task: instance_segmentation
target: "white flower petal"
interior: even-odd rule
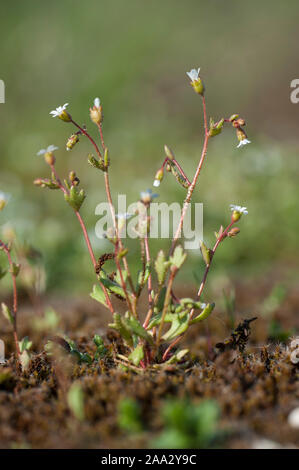
[[[65,110],[68,105],[68,103],[66,103],[62,106],[58,106],[55,110],[50,111],[50,113],[53,117],[57,117],[61,115],[64,110]]]
[[[153,186],[155,187],[159,187],[160,185],[160,181],[156,179],[155,181],[154,179]]]
[[[189,71],[191,72],[186,72],[188,76],[191,80],[192,81],[198,80],[199,76],[200,68],[197,69],[199,70],[193,69]]]
[[[246,145],[251,143],[251,141],[245,138],[246,139],[241,140],[238,145],[237,148],[239,148]]]
[[[51,145],[47,147],[46,151],[49,152],[55,152],[53,151],[58,150],[58,147],[54,145]]]
[[[239,205],[231,204],[230,205],[231,211],[234,212],[234,211],[240,213],[240,214],[244,214],[247,215],[248,213],[248,212],[247,208]]]
[[[96,97],[94,100],[94,106],[98,108],[100,107],[100,98]]]

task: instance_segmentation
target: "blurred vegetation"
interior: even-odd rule
[[[290,83],[298,72],[298,2],[291,0],[286,4],[277,0],[260,2],[254,0],[245,4],[237,1],[166,0],[159,2],[91,0],[87,3],[54,0],[47,2],[26,1],[1,5],[1,77],[6,85],[6,103],[0,105],[1,145],[0,189],[12,195],[10,202],[0,216],[0,226],[12,224],[25,242],[37,248],[44,256],[47,290],[68,289],[86,292],[90,289],[93,274],[77,221],[59,193],[38,189],[31,184],[34,178],[47,175],[48,169],[36,152],[51,143],[59,146],[57,166],[61,175],[76,169],[88,196],[82,210],[98,256],[110,246],[105,241],[96,239],[94,229],[98,217],[94,214],[95,206],[105,198],[102,177],[87,164],[86,157],[91,148],[85,139],[70,153],[65,152],[65,143],[72,130],[70,125],[49,117],[49,111],[68,101],[75,121],[86,123],[94,137],[96,133],[89,119],[88,109],[96,95],[102,99],[105,115],[104,126],[106,142],[110,150],[112,191],[126,195],[129,204],[137,199],[140,191],[151,187],[154,175],[163,159],[163,144],[168,143],[190,177],[193,173],[200,155],[202,140],[202,116],[200,99],[189,86],[185,71],[200,65],[206,86],[208,114],[218,118],[238,111],[246,120],[251,145],[237,151],[235,133],[229,129],[211,141],[208,156],[194,201],[204,202],[204,235],[207,242],[212,242],[214,230],[229,220],[229,203],[247,205],[250,214],[240,222],[241,233],[237,238],[226,241],[218,252],[212,275],[223,274],[248,276],[280,270],[283,265],[296,269],[299,222],[296,209],[299,198],[298,134],[297,129],[299,106],[290,103]],[[159,188],[160,201],[183,201],[185,191],[168,175]],[[199,253],[190,252],[192,264],[183,277],[186,282],[194,281],[194,270],[199,275],[203,268]],[[129,242],[131,261],[137,262],[139,250]],[[159,246],[154,241],[153,252]]]

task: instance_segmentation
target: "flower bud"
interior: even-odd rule
[[[95,98],[94,102],[94,106],[91,108],[90,109],[90,120],[96,124],[100,124],[101,123],[103,118],[102,111],[102,107],[100,103],[100,99],[99,98]]]
[[[248,144],[252,142],[249,139],[248,141],[247,135],[243,129],[241,128],[243,127],[237,127],[236,130],[237,137],[239,141],[239,143],[237,147],[238,148],[240,147]]]
[[[239,234],[240,233],[240,229],[237,227],[232,228],[228,233],[227,232],[228,237],[233,237]]]
[[[45,162],[49,165],[52,166],[55,164],[55,157],[53,152],[46,152],[44,155]]]
[[[200,69],[199,67],[196,71],[196,69],[192,69],[189,73],[188,71],[187,74],[191,81],[190,83],[196,93],[202,95],[203,97],[205,89],[204,86],[204,85],[199,75]]]
[[[79,138],[77,134],[72,134],[68,139],[67,143],[66,144],[66,150],[69,151],[73,149],[73,148],[79,140]]]
[[[235,210],[234,210],[232,214],[232,217],[231,218],[233,222],[237,222],[241,217],[242,214],[239,212]]]
[[[69,179],[72,185],[74,186],[78,186],[80,182],[79,178],[77,177],[75,172],[73,171],[72,170],[69,174]]]
[[[163,180],[164,174],[164,170],[162,166],[157,172],[155,176],[155,177],[154,181],[153,186],[157,187],[161,184],[159,183]]]
[[[229,121],[232,122],[238,118],[240,116],[238,114],[234,114],[230,116]]]
[[[210,123],[209,136],[212,137],[217,135],[221,133],[223,127],[224,121],[223,117],[219,122],[215,124],[213,120],[211,118]]]
[[[38,178],[33,181],[34,185],[44,188],[53,189],[58,189],[60,188],[58,183],[54,181],[47,178],[41,179],[43,178]]]
[[[33,184],[37,186],[41,186],[42,188],[43,184],[44,184],[42,179],[40,178],[38,178],[34,180],[33,183]]]
[[[238,128],[236,127],[244,126],[246,124],[244,119],[242,118],[237,118],[239,119],[235,119],[232,124],[234,126],[232,127]]]
[[[164,145],[164,150],[167,157],[171,160],[175,159],[174,158],[174,155],[170,148],[166,145]]]

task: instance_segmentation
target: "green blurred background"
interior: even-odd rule
[[[299,2],[270,1],[170,0],[145,2],[132,0],[74,2],[70,0],[45,2],[27,1],[1,2],[1,78],[6,83],[6,103],[0,105],[0,156],[1,160],[0,189],[11,194],[11,199],[5,211],[0,213],[0,226],[13,225],[22,240],[34,245],[44,256],[47,290],[67,289],[74,293],[89,292],[93,274],[76,218],[59,193],[33,187],[32,180],[48,175],[48,169],[37,151],[52,143],[58,146],[57,163],[59,174],[66,175],[72,169],[76,170],[88,195],[82,210],[97,256],[110,249],[108,242],[95,239],[94,228],[98,217],[94,214],[95,206],[105,198],[102,175],[87,164],[86,157],[91,148],[84,137],[71,153],[65,152],[65,143],[72,130],[70,125],[49,116],[49,111],[66,102],[70,103],[69,110],[76,121],[86,124],[95,138],[96,131],[89,119],[88,109],[95,96],[100,96],[104,109],[104,131],[111,158],[111,180],[113,193],[127,194],[129,204],[137,199],[140,191],[151,187],[154,175],[163,160],[163,144],[168,143],[190,178],[196,168],[202,145],[202,114],[200,100],[189,85],[185,72],[200,65],[205,84],[208,114],[216,118],[238,113],[247,120],[246,130],[252,144],[238,150],[235,132],[229,128],[210,142],[208,156],[194,201],[204,202],[204,235],[207,243],[212,243],[214,230],[229,220],[229,203],[247,205],[250,214],[240,222],[241,235],[224,243],[218,253],[212,276],[263,277],[286,271],[288,277],[296,279],[298,258],[297,243],[299,229],[298,208],[299,195],[298,132],[299,105],[290,102],[290,81],[299,77],[298,39]],[[168,173],[159,189],[160,201],[183,201],[185,192]],[[194,271],[199,275],[203,267],[199,253],[192,251],[182,279],[186,282],[194,282]],[[130,243],[130,260],[137,267],[139,249]]]

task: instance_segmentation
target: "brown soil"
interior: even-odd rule
[[[233,448],[251,448],[257,440],[268,439],[286,447],[299,447],[299,430],[291,427],[287,420],[290,411],[299,406],[299,367],[291,362],[287,345],[269,341],[268,332],[269,318],[262,318],[257,310],[249,310],[254,298],[256,306],[269,287],[260,283],[258,288],[248,285],[237,285],[237,302],[236,325],[245,318],[259,317],[252,325],[250,340],[244,352],[229,350],[217,354],[215,345],[231,336],[226,313],[216,310],[209,323],[209,331],[202,325],[193,327],[185,338],[183,345],[191,348],[187,362],[178,366],[168,366],[157,372],[152,370],[137,374],[132,371],[123,371],[109,357],[90,365],[78,365],[64,355],[62,359],[50,359],[44,351],[44,345],[51,334],[36,330],[31,326],[34,314],[29,307],[20,313],[20,337],[28,335],[33,342],[34,353],[28,371],[21,375],[15,368],[12,339],[8,327],[1,335],[7,346],[6,356],[12,355],[5,366],[0,366],[0,448],[24,447],[41,448],[145,448],[150,446],[153,438],[158,436],[163,427],[161,409],[165,400],[172,397],[187,398],[193,403],[200,403],[203,399],[210,398],[217,400],[221,409],[220,429],[226,429],[226,439],[218,446]],[[103,335],[107,347],[113,352],[117,346],[117,335],[105,328],[109,320],[109,315],[101,311],[95,302],[68,302],[64,301],[51,303],[61,315],[62,319],[59,329],[77,342],[80,351],[94,354],[95,348],[92,339],[95,333]],[[133,397],[140,406],[143,431],[132,435],[120,429],[117,420],[118,402],[125,397]],[[271,314],[285,329],[298,328],[299,291],[290,290],[280,310]],[[85,419],[79,422],[69,409],[66,398],[69,387],[73,381],[79,381],[84,392],[85,402]]]

